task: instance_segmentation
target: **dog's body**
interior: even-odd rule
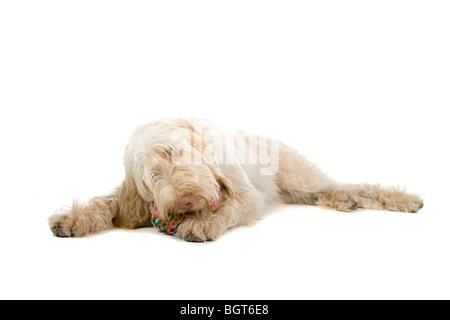
[[[72,208],[58,213],[49,218],[49,224],[54,234],[61,237],[81,236],[91,233],[116,227],[127,228],[152,227],[148,203],[154,202],[163,218],[171,212],[183,213],[186,217],[174,235],[189,241],[214,240],[229,228],[252,221],[260,216],[264,209],[275,203],[297,203],[317,205],[342,211],[351,211],[361,208],[410,212],[417,212],[424,204],[418,195],[409,194],[397,188],[363,184],[345,184],[335,181],[324,174],[315,164],[282,143],[265,137],[247,135],[241,132],[234,135],[228,135],[206,120],[165,119],[142,126],[136,130],[126,148],[124,159],[126,176],[122,184],[109,195],[94,198],[85,204],[75,202]]]

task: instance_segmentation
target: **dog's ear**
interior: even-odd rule
[[[128,227],[131,220],[138,225],[144,225],[148,219],[149,215],[148,201],[144,200],[139,193],[136,185],[132,178],[126,177],[122,184],[120,186],[118,192],[118,208],[119,212],[114,219],[114,225],[118,227]]]
[[[234,190],[231,183],[222,173],[219,169],[217,165],[209,165],[209,167],[219,185],[221,191],[224,191],[228,196],[228,198],[234,198]]]
[[[224,177],[221,177],[217,178],[216,176],[216,180],[219,182],[220,188],[220,189],[225,191],[230,199],[234,198],[234,190],[231,185],[230,181]]]

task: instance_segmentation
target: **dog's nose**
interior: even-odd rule
[[[194,200],[192,196],[188,195],[185,196],[183,196],[177,203],[177,207],[176,205],[177,210],[189,210],[193,208],[194,206]]]

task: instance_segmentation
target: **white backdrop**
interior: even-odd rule
[[[1,149],[0,298],[23,298],[262,299],[374,299],[450,298],[449,216],[448,199],[449,162],[448,141],[449,134],[447,110],[450,106],[450,4],[446,1],[101,1],[0,1],[0,117]],[[86,200],[109,191],[123,180],[122,153],[129,136],[138,125],[162,117],[202,116],[211,120],[229,132],[239,129],[275,137],[304,152],[334,178],[350,182],[378,182],[403,186],[425,197],[425,207],[418,215],[360,210],[354,213],[340,213],[307,206],[283,206],[251,227],[238,227],[216,241],[202,244],[188,243],[147,228],[133,231],[117,230],[78,239],[63,239],[52,236],[46,222],[49,215],[75,198]]]

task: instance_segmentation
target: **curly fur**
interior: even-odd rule
[[[248,135],[241,131],[234,135],[227,135],[207,120],[162,119],[138,128],[132,136],[126,148],[124,156],[125,178],[121,185],[108,195],[93,198],[87,203],[74,202],[71,208],[64,208],[49,218],[49,225],[54,234],[61,237],[76,237],[116,227],[131,228],[152,227],[148,203],[154,200],[162,218],[167,217],[167,213],[179,210],[190,213],[179,227],[175,235],[189,241],[202,241],[216,239],[229,228],[252,221],[260,216],[264,209],[278,202],[309,204],[342,211],[351,211],[361,208],[409,212],[416,212],[423,207],[423,200],[417,195],[408,193],[397,187],[383,187],[379,185],[340,183],[327,176],[313,163],[295,150],[275,140],[260,136]],[[192,200],[192,208],[180,209],[180,199],[188,195]],[[220,198],[220,205],[213,213],[209,210]]]

